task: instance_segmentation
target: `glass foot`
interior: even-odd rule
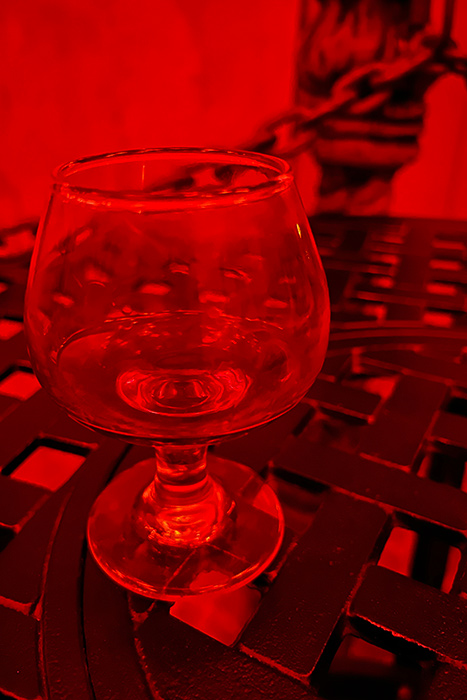
[[[254,471],[242,465],[209,455],[208,460],[209,473],[218,491],[223,492],[230,506],[210,539],[201,543],[167,545],[161,537],[150,537],[151,531],[142,527],[141,505],[148,487],[154,477],[154,460],[147,460],[127,470],[113,480],[96,500],[88,521],[88,540],[91,552],[99,565],[113,580],[132,591],[151,598],[173,601],[185,595],[195,595],[223,589],[232,589],[246,584],[260,574],[275,557],[283,538],[284,520],[280,505],[274,492]]]

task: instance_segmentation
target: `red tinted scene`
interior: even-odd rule
[[[467,686],[467,295],[467,3],[463,0],[174,0],[96,1],[22,0],[0,5],[0,493],[0,698],[51,700],[266,700],[444,700],[465,698]]]

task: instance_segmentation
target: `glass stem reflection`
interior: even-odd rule
[[[221,486],[208,475],[206,467],[207,445],[159,445],[155,447],[156,459],[156,473],[153,481],[143,493],[142,523],[156,548],[158,543],[177,547],[184,546],[193,547],[210,541],[218,535],[226,515],[232,505]]]

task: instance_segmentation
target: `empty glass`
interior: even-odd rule
[[[155,446],[155,456],[116,476],[99,497],[89,517],[88,536],[90,549],[100,566],[115,580],[142,595],[171,600],[183,595],[238,586],[258,575],[276,555],[283,533],[283,515],[274,492],[253,470],[207,453],[207,446],[273,420],[294,406],[306,393],[321,368],[327,345],[329,325],[329,303],[325,277],[289,167],[279,159],[251,153],[194,149],[160,149],[111,154],[69,163],[57,170],[49,206],[41,224],[30,272],[24,323],[33,365],[40,382],[71,417],[91,428],[132,443]]]

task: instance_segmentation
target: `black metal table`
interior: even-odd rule
[[[86,552],[85,520],[92,502],[112,475],[148,455],[148,451],[98,436],[68,419],[38,386],[30,370],[20,323],[33,228],[26,225],[2,233],[0,249],[0,526],[0,698],[176,700],[299,699],[461,700],[467,698],[467,477],[464,469],[467,453],[467,224],[431,220],[317,219],[312,224],[327,273],[332,300],[333,322],[328,356],[320,376],[306,398],[286,416],[241,438],[215,447],[217,454],[251,465],[276,488],[284,508],[287,528],[282,550],[273,565],[250,586],[231,593],[168,605],[128,594],[103,576]]]

